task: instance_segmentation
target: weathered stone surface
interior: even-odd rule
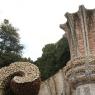
[[[66,13],[67,22],[64,24],[60,25],[61,28],[66,31],[66,33],[68,40],[70,48],[71,58],[71,59],[67,64],[64,69],[64,74],[65,78],[73,89],[69,90],[71,91],[70,95],[74,94],[73,93],[73,91],[75,91],[75,95],[94,95],[95,93],[93,90],[92,92],[92,86],[95,85],[95,9],[88,10],[82,5],[81,7],[80,5],[78,12],[72,13]],[[90,84],[92,83],[93,85]],[[88,87],[87,85],[88,83]]]
[[[42,82],[39,93],[38,95],[69,95],[67,94],[66,93],[65,89],[68,90],[67,93],[70,93],[68,92],[70,90],[67,88],[65,88],[64,78],[62,70],[59,71],[59,72],[47,80],[43,82]]]
[[[90,84],[81,85],[76,88],[76,95],[95,95],[95,84],[94,83],[90,83]],[[79,91],[80,89],[80,94],[78,93]]]
[[[0,71],[0,93],[1,93],[0,95],[4,95],[5,92],[5,95],[7,94],[8,91],[9,93],[10,88],[13,92],[14,93],[16,94],[14,95],[37,95],[40,87],[40,73],[38,67],[33,64],[26,62],[17,62],[13,63],[6,67],[1,68]]]
[[[55,84],[56,90],[57,95],[60,95],[64,93],[63,90],[64,92],[63,84],[64,86],[63,82],[64,80],[63,77],[63,73],[61,69],[58,73],[53,76]]]
[[[56,89],[55,82],[53,77],[49,78],[48,81],[47,79],[48,83],[51,93],[51,95],[56,95]]]
[[[51,95],[51,91],[50,90],[51,88],[49,86],[47,81],[43,82],[42,81],[40,88],[39,94],[37,95]]]

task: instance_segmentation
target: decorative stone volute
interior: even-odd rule
[[[40,87],[41,80],[40,77],[40,72],[37,66],[35,66],[35,65],[28,62],[14,62],[16,63],[11,63],[10,65],[6,67],[2,67],[0,70],[0,95],[11,95],[9,94],[14,93],[16,95],[38,95],[38,94]]]
[[[84,84],[95,83],[95,9],[90,10],[86,9],[83,5],[81,7],[80,5],[78,12],[72,13],[72,14],[70,13],[66,13],[67,22],[65,24],[61,24],[60,26],[64,31],[65,29],[68,40],[70,48],[71,58],[71,60],[69,61],[64,69],[64,75],[66,79],[72,86],[76,88],[77,87]],[[83,94],[82,94],[81,95],[85,95]],[[79,95],[81,94],[77,94]],[[91,95],[93,95],[92,93]]]

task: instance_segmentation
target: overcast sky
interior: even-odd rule
[[[2,19],[6,19],[5,18],[9,20],[13,25],[14,26],[19,29],[18,33],[20,34],[21,42],[25,47],[24,51],[23,52],[23,56],[27,57],[31,57],[32,60],[36,60],[37,58],[41,56],[42,52],[42,48],[47,44],[50,43],[54,43],[58,41],[61,38],[64,33],[64,31],[59,28],[59,25],[64,23],[66,22],[66,18],[64,16],[65,13],[68,12],[76,12],[78,9],[79,5],[84,4],[86,8],[95,8],[95,5],[94,0],[93,1],[91,0],[0,0],[0,22],[4,20]]]

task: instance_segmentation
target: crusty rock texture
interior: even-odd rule
[[[6,94],[4,95],[8,95],[7,94],[10,90],[16,95],[37,95],[40,87],[40,73],[38,67],[33,64],[26,62],[17,62],[13,63],[6,67],[1,68],[0,71],[0,87],[4,89],[4,94],[2,94],[2,95]]]

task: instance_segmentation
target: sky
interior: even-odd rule
[[[23,53],[23,57],[29,57],[33,60],[35,61],[36,59],[42,55],[42,48],[47,44],[51,43],[55,43],[63,36],[64,32],[63,30],[59,28],[59,25],[65,23],[66,21],[66,20],[65,16],[64,16],[66,12],[71,12],[69,13],[76,12],[78,9],[79,5],[84,5],[86,8],[91,9],[95,8],[95,5],[94,0],[93,1],[89,0],[0,0],[0,24],[3,20],[4,19],[8,19],[11,24],[15,27],[19,29],[18,34],[19,32],[20,38],[20,43],[24,45],[25,49],[24,47]]]

